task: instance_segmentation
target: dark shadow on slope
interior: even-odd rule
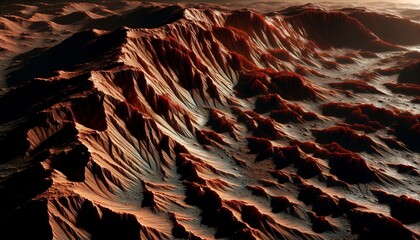
[[[106,18],[94,20],[88,23],[85,27],[87,29],[95,28],[96,29],[109,30],[113,30],[119,27],[124,26],[132,28],[153,28],[158,27],[177,21],[183,17],[184,9],[179,6],[175,5],[166,7],[158,6],[140,7],[124,15],[114,15]]]
[[[383,40],[389,42],[393,44],[410,45],[420,44],[420,24],[419,24],[408,19],[403,19],[396,16],[391,15],[383,13],[370,12],[365,10],[357,9],[346,9],[346,12],[352,17],[356,19],[360,22],[366,27],[370,29],[373,33]]]
[[[320,47],[326,49],[333,47],[338,48],[343,48],[362,49],[377,52],[381,52],[402,50],[402,48],[391,44],[380,39],[358,20],[342,12],[336,11],[311,10],[303,11],[296,15],[286,17],[285,20],[291,24],[297,31],[303,31],[306,36]]]
[[[6,82],[10,86],[15,86],[20,85],[34,78],[45,78],[57,75],[56,71],[60,70],[65,71],[72,71],[77,69],[92,70],[97,66],[103,68],[112,63],[112,56],[118,53],[118,47],[122,45],[125,41],[126,35],[126,29],[122,28],[111,33],[102,35],[93,30],[83,31],[75,34],[61,43],[49,49],[44,51],[37,55],[37,51],[30,53],[24,53],[14,59],[24,59],[28,54],[33,57],[26,61],[20,63],[20,68],[8,74]],[[94,64],[86,64],[90,62],[94,62]]]

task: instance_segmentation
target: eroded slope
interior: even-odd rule
[[[250,10],[225,10],[199,6],[184,8],[177,6],[144,6],[120,15],[101,19],[90,24],[109,23],[109,29],[83,31],[25,61],[20,68],[10,73],[8,83],[17,86],[0,98],[1,123],[1,180],[0,221],[5,230],[6,239],[28,237],[65,239],[108,238],[135,239],[169,239],[176,238],[199,239],[220,238],[243,239],[323,239],[327,238],[394,239],[417,239],[419,235],[419,142],[420,118],[416,104],[418,83],[418,44],[399,39],[387,39],[385,33],[351,10],[329,11],[310,6],[296,7],[265,15]],[[146,13],[154,16],[169,12],[172,18],[155,22],[137,22],[135,13]],[[415,22],[395,20],[404,27],[419,27]],[[71,15],[55,20],[61,24],[71,23]],[[115,26],[115,19],[129,26]]]

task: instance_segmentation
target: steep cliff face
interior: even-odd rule
[[[191,5],[170,6],[154,4],[137,5],[127,2],[118,6],[111,3],[85,4],[64,3],[47,5],[51,12],[31,14],[31,5],[11,5],[10,12],[23,19],[34,18],[51,25],[53,31],[72,25],[75,31],[86,28],[100,28],[80,31],[54,46],[28,55],[21,55],[22,61],[8,76],[8,84],[13,87],[0,97],[0,175],[0,223],[4,228],[4,239],[30,238],[49,239],[209,239],[213,238],[254,239],[398,238],[415,239],[419,237],[418,219],[409,213],[418,213],[418,183],[420,116],[412,92],[399,90],[405,87],[417,88],[418,54],[411,50],[417,42],[405,41],[409,37],[390,38],[386,28],[372,23],[373,19],[389,19],[383,24],[401,24],[394,17],[348,9],[338,10],[322,10],[313,6],[300,6],[265,15],[256,11],[227,9],[223,7]],[[417,29],[418,23],[403,20],[404,28]],[[19,25],[8,23],[7,27],[26,28],[26,19]],[[400,93],[397,101],[394,91]]]

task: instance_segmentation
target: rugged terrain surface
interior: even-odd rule
[[[245,10],[246,5],[169,5],[148,3],[103,1],[96,3],[52,3],[8,4],[0,7],[0,55],[2,90],[0,101],[0,226],[2,239],[219,239],[418,239],[420,232],[420,179],[419,175],[420,147],[420,9],[419,5],[370,5],[366,8],[331,4],[292,6],[281,4],[254,4]]]

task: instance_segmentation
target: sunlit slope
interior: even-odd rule
[[[328,239],[332,238],[389,239],[419,239],[419,184],[420,118],[418,109],[419,95],[419,39],[415,35],[420,25],[394,16],[357,9],[324,10],[312,5],[292,7],[265,14],[249,10],[231,10],[207,6],[136,5],[118,13],[92,17],[92,8],[84,15],[70,9],[81,6],[64,4],[61,8],[86,19],[86,24],[74,23],[71,15],[43,23],[76,26],[81,30],[58,44],[26,57],[8,75],[7,83],[12,88],[0,98],[0,120],[1,180],[0,221],[5,239],[35,238],[44,239],[208,239],[217,238],[240,239]],[[112,5],[96,6],[104,12],[112,11]],[[397,27],[404,30],[396,38],[390,35]],[[378,26],[378,19],[388,27]]]

